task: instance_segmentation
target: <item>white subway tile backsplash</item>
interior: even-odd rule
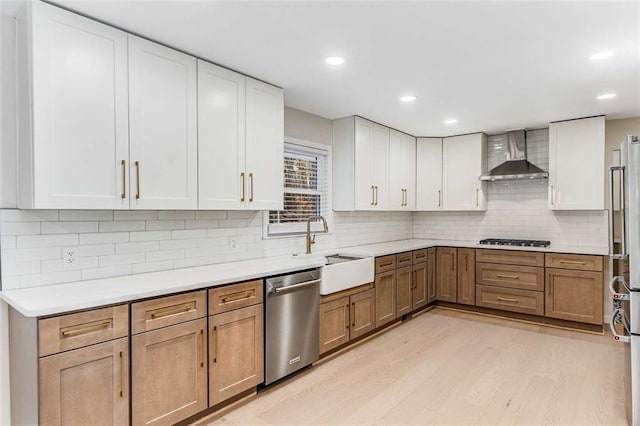
[[[141,231],[145,230],[145,221],[129,221],[124,220],[120,221],[99,222],[99,231],[107,233],[107,232],[128,231]]]
[[[216,263],[214,262],[210,262],[209,257],[204,256],[202,257],[193,257],[181,259],[177,259],[173,261],[173,268],[185,268],[190,267],[201,266],[206,265],[210,263]]]
[[[158,211],[158,219],[163,220],[190,220],[195,219],[195,211]]]
[[[6,236],[1,234],[0,239],[0,249],[9,249],[16,248],[16,245],[17,237],[13,235]]]
[[[226,219],[227,217],[227,213],[229,212],[223,211],[196,211],[196,213],[195,218],[199,220],[216,219]]]
[[[86,221],[69,221],[67,222],[60,221],[56,222],[41,222],[41,234],[54,234],[77,233],[83,233],[98,232],[98,222]]]
[[[180,230],[185,228],[185,224],[184,220],[158,220],[154,221],[146,221],[146,229],[151,231],[156,230]]]
[[[41,226],[40,222],[0,222],[0,235],[6,236],[15,235],[35,235],[40,234],[41,230]]]
[[[199,230],[181,230],[171,231],[171,239],[191,239],[196,238],[203,237],[207,235],[207,229],[201,229]]]
[[[173,264],[171,260],[166,261],[148,262],[145,263],[135,264],[132,265],[132,273],[134,274],[159,271],[168,270],[173,269]]]
[[[218,226],[218,221],[216,220],[186,220],[185,223],[185,229],[189,230],[190,229],[198,229],[217,228]]]
[[[79,257],[97,256],[115,254],[115,243],[110,243],[108,244],[99,244],[85,245],[81,245],[77,247]]]
[[[36,260],[45,259],[54,259],[61,258],[61,247],[46,247],[48,248],[8,249],[4,249],[0,251],[0,257],[2,260],[3,269],[7,263],[18,261]]]
[[[59,221],[109,221],[113,220],[114,215],[114,211],[103,211],[81,210],[61,210],[59,213]]]
[[[98,279],[103,278],[118,276],[129,275],[132,273],[132,265],[129,264],[125,265],[120,265],[104,267],[86,269],[82,270],[82,280]]]
[[[126,209],[121,211],[113,211],[113,220],[118,221],[124,220],[125,221],[155,220],[158,218],[158,211],[136,210],[127,211]]]
[[[78,234],[53,234],[51,235],[22,235],[17,237],[17,248],[57,247],[61,246],[78,245]]]
[[[64,271],[35,274],[24,275],[20,277],[20,287],[23,288],[47,285],[69,282],[77,281],[81,280],[82,275],[80,270],[71,270],[69,271]]]
[[[147,242],[141,242],[119,243],[115,244],[115,252],[118,254],[154,251],[159,250],[159,241],[149,241]]]
[[[183,249],[196,247],[196,239],[177,239],[175,240],[165,240],[159,242],[159,250]]]
[[[108,243],[127,242],[129,241],[130,234],[125,232],[118,232],[108,233],[96,233],[80,234],[79,242],[81,245],[98,244]]]
[[[157,241],[166,240],[171,238],[171,231],[144,231],[142,232],[132,232],[128,235],[130,235],[130,241],[134,242],[135,241]]]
[[[185,249],[173,249],[175,250],[152,251],[146,253],[146,262],[154,262],[164,260],[169,260],[180,259],[185,257]]]
[[[59,218],[57,210],[28,210],[6,209],[0,210],[0,221],[5,222],[28,222],[55,221]]]
[[[41,264],[41,260],[31,260],[29,261],[21,261],[7,262],[2,265],[2,273],[3,277],[7,277],[16,276],[39,273],[41,272],[40,268]]]
[[[98,259],[97,255],[92,257],[79,257],[75,265],[68,265],[65,261],[61,259],[51,260],[45,260],[41,261],[41,272],[45,273],[48,272],[52,272],[70,270],[83,269],[90,268],[94,268],[98,266]]]
[[[125,254],[119,254],[111,255],[99,256],[99,266],[101,267],[105,266],[120,265],[128,264],[141,263],[145,262],[145,253],[129,253]]]

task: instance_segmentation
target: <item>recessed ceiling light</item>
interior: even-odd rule
[[[608,94],[604,94],[597,96],[597,99],[602,100],[611,99],[616,97],[616,94],[614,93],[606,93]]]
[[[589,58],[589,60],[595,61],[596,60],[600,60],[608,58],[612,56],[614,52],[612,51],[604,51],[593,54]]]
[[[456,119],[448,119],[443,122],[448,125],[456,124],[459,121]]]
[[[400,101],[404,103],[408,103],[416,101],[417,97],[412,95],[405,95],[407,96],[402,96],[400,99]]]
[[[326,63],[330,65],[342,65],[345,61],[346,60],[342,57],[334,56],[336,57],[327,57],[325,60]]]

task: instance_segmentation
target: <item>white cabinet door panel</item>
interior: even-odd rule
[[[248,200],[247,209],[258,210],[279,210],[283,209],[284,149],[284,113],[283,90],[247,77],[246,88],[246,164]]]
[[[418,138],[416,150],[416,209],[421,211],[442,210],[442,138]]]
[[[355,210],[370,210],[374,209],[375,196],[373,178],[373,172],[371,165],[373,162],[372,146],[373,142],[373,123],[356,117],[355,120],[355,149],[354,147],[355,165],[354,181],[355,189]]]
[[[132,209],[197,209],[197,126],[196,59],[171,49],[133,36],[129,36],[130,138],[130,142]]]
[[[389,143],[389,210],[411,210],[415,209],[415,190],[416,156],[416,139],[409,135],[390,129]]]
[[[246,77],[236,73],[198,59],[198,133],[199,209],[214,209],[235,210],[245,208],[247,197],[247,176],[245,176],[245,93]]]
[[[372,164],[369,166],[372,173],[372,180],[375,187],[375,201],[374,208],[377,210],[386,210],[389,206],[389,166],[388,162],[389,148],[389,135],[390,129],[374,123],[373,132],[373,136],[371,148],[371,156]]]
[[[127,35],[123,32],[46,4],[34,1],[33,6],[33,184],[32,205],[20,206],[27,208],[128,209],[128,201],[122,198],[123,186],[122,160],[128,159]]]
[[[486,155],[486,136],[479,134],[466,135],[447,138],[443,140],[443,210],[482,210],[486,209],[485,201],[484,186],[479,180],[479,176],[483,173],[483,161]]]

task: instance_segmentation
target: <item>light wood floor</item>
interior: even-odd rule
[[[600,336],[502,320],[436,308],[301,374],[283,384],[260,393],[256,398],[219,418],[209,424],[401,424],[567,424],[577,425],[598,424],[627,424],[624,403],[624,345],[613,342],[609,335]]]

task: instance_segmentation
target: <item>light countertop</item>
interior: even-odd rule
[[[416,239],[408,239],[388,242],[327,250],[309,255],[271,257],[164,271],[44,286],[11,290],[0,292],[0,297],[23,315],[29,317],[38,317],[126,302],[180,292],[222,285],[323,266],[324,262],[323,255],[337,253],[346,255],[375,257],[438,246],[516,250],[602,255],[607,255],[608,247],[551,246],[547,248],[496,246],[481,245],[474,241],[459,241]]]

